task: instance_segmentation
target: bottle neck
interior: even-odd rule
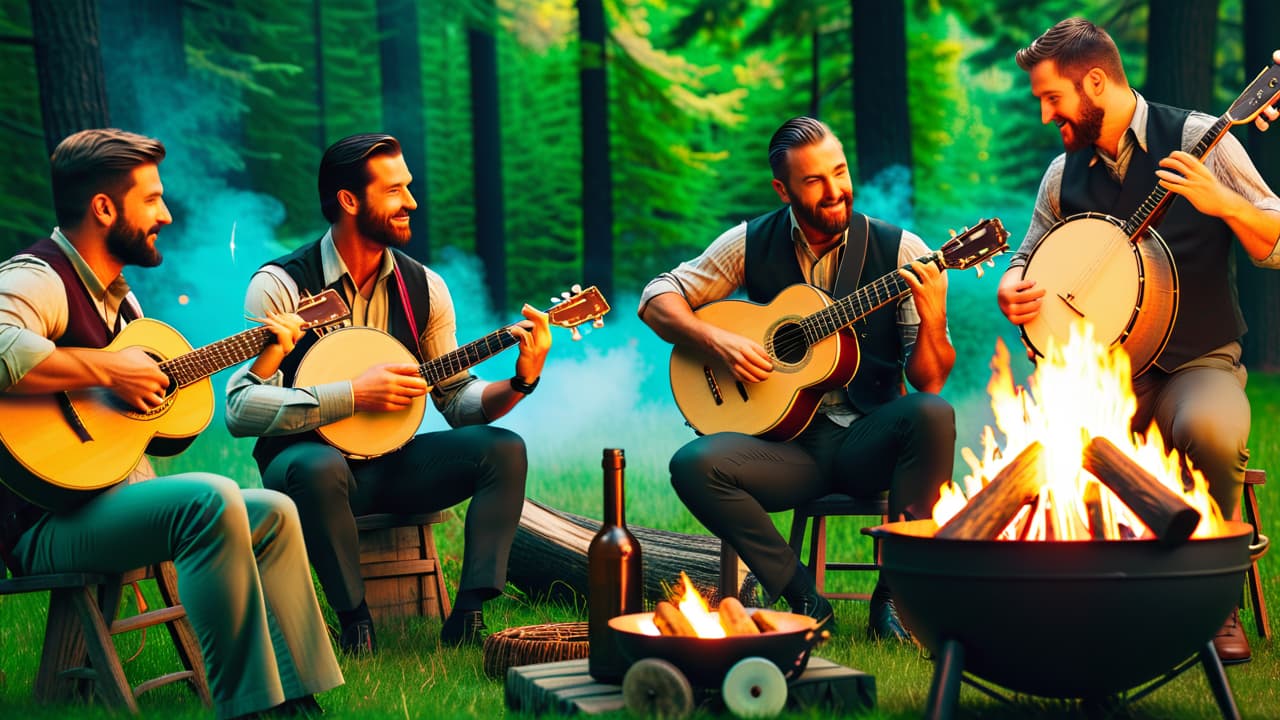
[[[621,470],[605,473],[603,497],[604,501],[604,523],[608,525],[625,526],[625,517],[624,506],[625,496],[623,478]]]

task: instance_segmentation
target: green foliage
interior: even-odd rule
[[[0,41],[0,105],[0,166],[6,169],[0,176],[0,257],[6,257],[47,235],[54,224],[34,60],[31,46],[16,40],[31,37],[28,3],[24,0],[0,0],[0,36],[14,38],[11,42]]]

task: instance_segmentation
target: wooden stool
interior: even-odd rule
[[[1254,527],[1254,541],[1251,547],[1251,563],[1247,575],[1247,585],[1255,619],[1257,634],[1264,639],[1270,638],[1270,627],[1262,585],[1258,569],[1258,560],[1269,550],[1269,539],[1261,532],[1262,528],[1255,491],[1255,487],[1265,484],[1266,478],[1264,469],[1248,469],[1245,474],[1242,502],[1243,519]]]
[[[122,582],[122,577],[82,573],[69,573],[23,576],[6,579],[0,573],[0,595],[34,592],[49,592],[49,602],[43,648],[32,693],[39,702],[63,701],[74,698],[87,699],[94,691],[107,706],[136,714],[139,710],[136,698],[151,689],[177,681],[187,680],[206,707],[212,706],[202,655],[184,609],[177,601],[176,576],[171,563],[166,562],[150,570],[131,573],[130,577],[155,577],[165,604],[161,607],[111,622],[118,608]],[[163,623],[170,633],[183,669],[144,681],[135,687],[130,687],[112,639],[113,635],[154,626]]]
[[[446,618],[451,609],[431,525],[439,523],[448,517],[446,512],[418,514],[373,514],[356,517],[359,534],[361,570],[365,583],[365,598],[373,618],[380,623],[384,618],[417,616]]]
[[[834,493],[816,499],[795,509],[790,531],[789,545],[800,558],[809,521],[814,520],[810,537],[810,551],[807,565],[814,577],[818,592],[830,599],[846,599],[869,600],[871,593],[826,593],[825,588],[825,575],[827,571],[879,571],[878,563],[831,562],[827,560],[826,537],[826,516],[862,516],[875,517],[883,523],[887,516],[887,495],[864,498]],[[741,563],[734,548],[721,541],[720,591],[722,596],[737,595],[741,585],[742,571]],[[879,540],[874,540],[873,557],[878,558]]]

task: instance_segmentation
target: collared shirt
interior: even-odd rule
[[[0,264],[0,392],[7,391],[56,350],[55,341],[65,333],[69,322],[66,288],[57,272],[44,261],[31,255],[20,254]],[[93,299],[100,316],[108,327],[115,327],[122,303],[131,302],[140,318],[141,310],[122,274],[106,287],[58,227],[53,229],[51,239],[70,260],[79,278]],[[125,482],[132,482],[154,476],[154,471],[144,455]]]
[[[680,293],[694,308],[728,297],[740,289],[745,281],[746,221],[721,234],[702,254],[651,280],[642,292],[639,309],[641,316],[651,299],[665,293]],[[797,263],[808,283],[830,293],[834,287],[848,233],[820,257],[814,254],[791,209],[789,213]],[[912,295],[907,294],[897,304],[897,319],[904,361],[909,356],[918,336],[920,320]],[[819,411],[845,427],[858,417],[842,390],[833,390],[824,395]],[[920,237],[904,230],[899,244],[898,265],[902,266],[931,252]]]
[[[1222,139],[1202,160],[1211,173],[1227,188],[1239,194],[1260,210],[1280,212],[1280,199],[1267,185],[1252,163],[1240,142],[1228,132]],[[1009,268],[1025,266],[1032,250],[1042,237],[1061,219],[1060,194],[1066,154],[1060,154],[1050,164],[1040,185],[1030,225],[1021,245],[1010,261]],[[1117,156],[1113,159],[1095,146],[1090,165],[1102,162],[1117,182],[1123,182],[1135,146],[1148,151],[1146,132],[1148,109],[1147,101],[1135,90],[1136,104],[1133,117],[1119,144]],[[1190,152],[1218,119],[1199,112],[1191,112],[1183,126],[1182,150]],[[1257,267],[1280,268],[1280,241],[1267,258],[1252,261]],[[1159,178],[1151,177],[1151,189],[1156,187]]]
[[[283,372],[277,371],[271,378],[259,378],[250,371],[248,364],[234,371],[228,382],[227,423],[234,435],[280,435],[307,431],[351,416],[354,412],[352,381],[346,380],[305,388],[284,387]],[[381,267],[368,298],[359,292],[329,233],[319,240],[325,287],[341,282],[341,292],[353,312],[349,324],[388,330],[390,303],[400,301],[394,286],[395,261],[389,249],[384,251]],[[457,348],[455,311],[447,286],[438,274],[422,265],[428,287],[430,314],[426,327],[420,329],[419,348],[423,358],[432,359]],[[487,422],[480,399],[486,383],[465,370],[433,387],[431,398],[451,427]],[[267,313],[295,312],[300,293],[293,279],[280,266],[266,265],[252,276],[246,295],[245,312],[251,317],[265,317]],[[368,358],[365,367],[384,361]]]

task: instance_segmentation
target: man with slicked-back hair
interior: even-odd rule
[[[258,715],[267,710],[284,715],[320,713],[313,695],[343,683],[312,584],[298,514],[288,496],[270,490],[240,489],[232,479],[200,471],[156,478],[145,454],[125,481],[72,507],[49,513],[0,486],[0,555],[15,574],[79,572],[118,574],[171,559],[177,572],[180,598],[201,647],[216,713],[220,718]],[[110,128],[78,131],[59,143],[50,159],[57,226],[49,236],[0,265],[0,394],[45,394],[100,387],[140,414],[163,408],[172,389],[168,375],[142,347],[104,350],[142,311],[121,272],[126,265],[160,265],[159,232],[173,221],[165,204],[158,166],[166,152],[158,140]],[[274,313],[263,320],[276,337],[259,359],[283,358],[302,335],[301,317]],[[0,481],[12,459],[0,458]]]
[[[791,284],[808,283],[831,293],[846,294],[897,269],[912,291],[899,302],[869,315],[854,325],[861,351],[861,369],[848,386],[828,392],[809,426],[790,442],[776,442],[738,433],[721,432],[697,438],[680,449],[670,461],[671,483],[686,506],[709,529],[734,547],[772,598],[784,598],[792,609],[827,623],[832,617],[831,604],[817,592],[812,572],[803,566],[767,515],[834,492],[870,497],[887,490],[891,517],[928,518],[942,485],[950,479],[955,438],[954,411],[939,395],[955,359],[946,324],[946,280],[936,265],[913,262],[929,252],[920,237],[883,221],[853,212],[851,172],[841,144],[826,123],[806,116],[785,121],[772,137],[767,155],[782,207],[727,230],[699,256],[652,280],[644,289],[638,314],[666,341],[702,349],[723,361],[746,386],[769,378],[774,365],[758,342],[700,320],[693,309],[745,289],[750,300],[765,304]],[[872,596],[868,636],[906,641],[888,586],[878,582]],[[921,392],[906,393],[904,377]]]

